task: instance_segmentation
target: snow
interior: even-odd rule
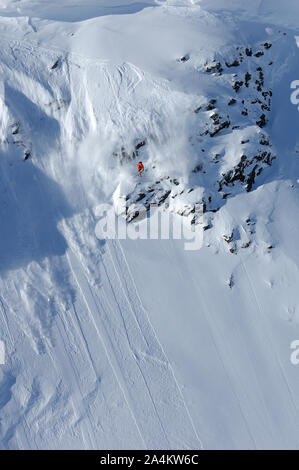
[[[244,18],[262,22],[283,27],[298,29],[298,24],[296,18],[298,11],[298,4],[296,0],[285,0],[283,3],[279,0],[253,0],[249,3],[243,0],[242,1],[236,0],[196,0],[203,8],[206,8],[214,12],[238,12],[238,15]]]
[[[67,22],[73,22],[82,21],[96,17],[114,14],[129,14],[136,13],[146,7],[157,6],[156,0],[144,0],[140,1],[132,0],[88,0],[83,2],[80,0],[64,0],[63,2],[55,0],[50,3],[45,0],[23,0],[19,1],[5,0],[1,0],[0,5],[1,15],[11,17],[22,16],[34,17],[51,20]]]
[[[0,366],[0,449],[298,449],[299,378],[296,366],[291,362],[291,344],[299,338],[298,269],[299,214],[297,108],[291,101],[291,83],[297,79],[298,29],[296,17],[299,9],[296,1],[172,0],[90,0],[84,1],[0,0],[0,189],[0,339],[5,343],[5,364]],[[185,240],[139,239],[138,235],[157,212],[147,212],[149,205],[165,199],[170,221],[182,221],[187,234],[201,233],[200,249],[186,249]],[[98,240],[96,227],[104,204],[122,212],[124,202],[132,205],[128,215],[134,216],[139,199],[145,211],[127,227],[134,239]],[[246,158],[244,179],[229,180],[244,154]],[[231,86],[248,72],[253,76],[236,92]],[[137,161],[142,159],[146,170],[142,179],[135,174]],[[266,127],[258,127],[262,106],[266,106]],[[248,179],[255,165],[261,165],[250,188]],[[230,123],[214,134],[218,120]],[[196,205],[205,203],[208,211],[196,213]],[[205,70],[220,61],[224,70]],[[229,66],[237,57],[241,64]],[[250,45],[252,57],[244,52]]]

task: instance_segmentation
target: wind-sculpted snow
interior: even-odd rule
[[[270,24],[275,24],[282,27],[282,26],[297,29],[298,27],[297,17],[298,13],[298,4],[297,0],[286,0],[282,2],[279,0],[252,0],[248,2],[245,0],[196,0],[202,7],[221,14],[226,14],[229,12],[236,12],[238,16],[246,20],[250,19],[255,21],[259,21],[263,23],[266,21]]]
[[[68,22],[77,22],[86,20],[91,18],[110,15],[133,14],[143,10],[144,8],[157,6],[156,0],[143,0],[139,1],[133,0],[88,0],[84,1],[80,0],[64,0],[63,2],[59,0],[53,0],[49,2],[45,0],[20,0],[16,2],[13,0],[1,0],[0,5],[0,16],[15,17],[20,17],[25,16],[57,21]]]
[[[5,345],[5,364],[0,366],[0,448],[7,449],[125,449],[298,448],[299,372],[290,360],[290,344],[299,337],[298,270],[298,109],[290,101],[291,83],[296,80],[298,48],[292,26],[296,3],[286,2],[280,23],[278,2],[253,2],[177,0],[159,1],[63,1],[57,2],[0,0],[0,339]],[[203,233],[201,249],[186,252],[183,240],[160,240],[156,231],[153,240],[138,240],[138,231],[151,219],[151,205]],[[100,205],[115,207],[125,200],[123,215],[137,239],[105,240],[96,238]],[[140,159],[145,165],[145,173],[139,178],[136,167]],[[137,205],[143,205],[142,218]]]

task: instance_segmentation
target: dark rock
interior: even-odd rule
[[[138,142],[135,147],[136,152],[137,151],[142,147],[146,145],[146,141],[144,140],[139,142]]]
[[[255,53],[254,56],[258,58],[264,55],[264,52],[263,51],[259,51]]]
[[[272,44],[267,42],[263,44],[265,45],[264,46],[266,50],[270,49],[272,46]]]
[[[252,75],[248,72],[246,72],[245,77],[245,85],[248,89],[249,86],[249,83],[252,77]]]
[[[251,242],[249,241],[247,242],[242,244],[241,248],[245,248],[244,249],[249,247],[251,244]]]
[[[245,52],[248,57],[251,57],[252,55],[252,48],[246,48]]]
[[[139,142],[135,145],[134,152],[133,150],[132,155],[126,155],[130,160],[133,159],[137,158],[139,154],[139,149],[146,145],[146,140],[144,140]]]
[[[213,132],[210,132],[210,136],[213,137],[216,135],[222,130],[226,128],[229,128],[230,124],[230,121],[229,120],[222,122],[218,127],[217,126]]]
[[[215,73],[222,74],[223,69],[221,64],[220,62],[216,62],[214,63],[206,66],[206,72],[211,73]]]
[[[266,122],[266,118],[265,114],[263,114],[259,117],[261,118],[255,123],[261,128],[265,127],[267,120]]]
[[[223,239],[228,243],[231,243],[233,241],[234,237],[234,233],[233,232],[229,235],[223,235]]]
[[[271,166],[271,165],[273,161],[276,157],[270,152],[265,151],[261,153],[261,155],[263,162],[269,166]]]
[[[127,220],[129,223],[136,219],[139,215],[141,213],[137,210],[133,212],[127,216]]]
[[[259,144],[264,146],[268,146],[270,145],[270,141],[269,141],[268,137],[267,137],[264,135],[262,135],[262,137],[260,141],[259,140]]]
[[[146,145],[146,140],[142,140],[142,141],[137,142],[132,153],[128,153],[125,148],[126,147],[122,146],[119,152],[115,152],[114,151],[113,156],[118,157],[121,164],[122,164],[127,161],[130,161],[138,157],[139,153],[139,149]]]
[[[31,154],[30,151],[25,151],[24,156],[24,161],[25,161],[30,158]]]
[[[186,55],[181,57],[180,60],[180,62],[184,63],[190,59],[190,57],[187,53]]]
[[[225,63],[228,68],[232,67],[236,67],[240,65],[240,63],[238,59],[235,59],[234,61],[230,63],[226,62]]]
[[[19,123],[15,123],[12,127],[12,135],[17,135],[19,133],[20,125]]]
[[[230,106],[236,103],[238,101],[236,99],[232,98],[228,103],[229,107]]]
[[[262,95],[265,99],[269,96],[272,97],[273,93],[270,89],[269,91],[264,91],[262,94]]]
[[[205,111],[210,111],[215,109],[215,104],[217,100],[215,99],[211,99],[208,104],[207,104],[205,109],[207,110]]]
[[[236,181],[239,181],[244,182],[245,180],[245,176],[244,171],[247,165],[243,162],[245,161],[245,163],[247,159],[246,155],[242,156],[238,164],[232,169],[227,172],[227,173],[223,174],[224,183],[227,185],[232,184]]]
[[[136,202],[138,202],[143,199],[145,199],[143,198],[147,195],[143,193],[142,193],[138,194],[138,195],[136,199]]]
[[[261,108],[263,111],[267,111],[270,112],[271,110],[270,106],[266,105],[267,104],[263,104],[262,103]]]
[[[215,106],[211,104],[208,104],[206,107],[206,111],[211,111],[215,109]]]
[[[257,176],[258,176],[262,173],[263,169],[264,168],[260,167],[257,172],[256,175]]]
[[[254,167],[248,176],[246,190],[248,192],[250,192],[254,183],[255,183],[256,172],[258,165],[255,165]]]
[[[259,72],[259,80],[258,78],[255,82],[257,86],[257,90],[261,93],[264,85],[264,75],[261,69]]]
[[[163,195],[162,195],[158,201],[158,205],[160,205],[165,202],[166,198],[167,199],[171,192],[171,190],[166,191]]]
[[[193,170],[192,172],[195,173],[201,172],[203,168],[203,165],[202,164],[198,164]]]
[[[51,70],[53,70],[57,68],[60,62],[60,61],[58,58],[52,66],[51,65]]]
[[[262,87],[260,82],[258,81],[260,80],[256,80],[255,82],[257,86],[257,91],[261,92],[262,91]]]
[[[243,85],[245,83],[242,81],[237,81],[233,83],[233,89],[236,91],[234,92],[238,92]]]
[[[214,125],[218,125],[220,122],[221,117],[220,116],[220,115],[216,113],[212,115],[211,114],[210,119],[212,119],[214,123]]]

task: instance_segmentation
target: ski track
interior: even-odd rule
[[[197,449],[204,448],[198,436],[172,369],[149,321],[143,307],[120,244],[109,240],[105,245],[106,249],[102,256],[102,281],[101,286],[90,286],[82,265],[74,251],[69,251],[67,257],[79,290],[88,310],[91,323],[97,336],[104,348],[113,373],[123,394],[138,431],[141,441],[145,448],[166,449],[188,448]],[[83,343],[87,349],[88,342],[85,336],[82,318],[83,313],[77,310],[76,317]],[[96,375],[97,373],[90,350],[88,356]]]
[[[136,421],[133,413],[127,401],[126,396],[124,392],[123,387],[119,379],[119,375],[116,371],[111,359],[111,352],[107,349],[106,344],[99,330],[95,321],[94,312],[98,309],[94,302],[89,286],[81,265],[77,257],[73,252],[69,252],[68,258],[72,272],[80,291],[90,316],[91,322],[93,326],[96,331],[97,336],[101,343],[104,348],[106,356],[108,360],[114,375],[128,405],[130,411],[134,420],[138,431],[144,444],[143,436],[141,434]],[[77,318],[80,323],[80,313]]]
[[[70,330],[73,325],[74,324],[70,324],[70,326],[66,325],[64,317],[60,317],[58,321],[58,326],[57,330],[59,333],[59,340],[61,341],[57,341],[56,347],[67,359],[67,369],[63,370],[58,370],[54,356],[52,354],[51,350],[48,352],[52,362],[54,368],[58,377],[61,376],[70,376],[69,371],[72,370],[73,372],[74,382],[72,383],[74,392],[75,394],[77,390],[80,392],[80,397],[83,402],[84,398],[84,393],[81,386],[80,381],[80,374],[76,363],[72,357],[71,348],[72,343],[70,340]],[[84,448],[88,450],[91,440],[89,439],[91,438],[87,439],[88,430],[84,422],[80,425],[80,433]],[[80,416],[77,412],[78,406],[81,403],[80,400],[76,400],[76,406],[75,406],[73,397],[74,396],[70,395],[70,399],[72,410],[77,423],[82,415],[82,408],[83,407],[79,406],[80,410]],[[91,426],[89,411],[86,414]],[[62,343],[63,347],[60,346]]]
[[[123,258],[127,270],[128,276],[123,278],[124,282],[128,279],[130,279],[132,283],[132,286],[140,307],[140,309],[144,314],[146,316],[146,320],[152,330],[155,337],[155,341],[157,342],[157,348],[159,348],[163,357],[162,361],[161,359],[156,358],[162,365],[167,363],[168,367],[171,372],[172,377],[175,382],[181,399],[189,420],[192,426],[192,428],[197,439],[200,444],[201,449],[203,449],[203,445],[198,435],[193,421],[188,409],[188,407],[185,401],[179,385],[176,378],[172,367],[170,363],[167,358],[162,346],[159,341],[152,325],[151,324],[146,311],[143,305],[140,297],[138,291],[137,287],[132,274],[120,241],[118,239],[116,242],[119,248],[119,252],[120,252]],[[151,358],[152,356],[145,355],[147,358]]]
[[[218,345],[217,338],[217,331],[215,331],[215,326],[211,323],[210,318],[211,320],[210,310],[204,299],[205,299],[204,293],[203,293],[201,288],[198,284],[197,287],[200,292],[202,301],[204,306],[203,311],[209,330],[212,342],[218,358],[221,364],[229,385],[231,392],[234,396],[239,410],[241,415],[249,437],[253,445],[253,449],[257,450],[257,444],[252,433],[247,417],[242,405],[242,401],[235,387],[229,371],[226,366],[225,362],[223,360],[221,352]]]
[[[24,39],[26,40],[11,38],[10,36],[2,34],[1,32],[0,37],[2,41],[6,41],[9,45],[12,54],[14,57],[14,49],[16,48],[20,49],[24,51],[27,50],[30,54],[34,54],[35,52],[40,50],[47,54],[52,54],[55,59],[54,53],[60,55],[60,58],[70,59],[74,61],[75,64],[79,65],[79,63],[86,62],[90,64],[103,65],[109,64],[109,59],[98,59],[91,57],[86,56],[76,52],[61,48],[56,45],[52,44],[48,47],[42,46],[39,41]],[[76,61],[78,58],[80,62]],[[18,59],[15,57],[16,61]]]
[[[17,422],[8,427],[8,428],[3,439],[3,443],[8,443],[10,434],[14,434],[14,432],[18,425],[22,426],[23,431],[22,436],[26,437],[27,445],[23,444],[21,438],[19,441],[19,450],[26,449],[30,449],[29,436],[32,436],[37,450],[38,448],[34,434],[33,436],[30,431],[30,428],[27,421],[25,413],[24,415],[19,417]],[[0,302],[2,313],[3,314],[0,318],[2,323],[4,323],[6,328],[9,340],[10,346],[13,351],[14,347],[14,342],[11,335],[11,332],[7,315],[7,308],[5,305],[4,300],[0,296]],[[17,409],[18,404],[13,393],[12,395],[12,399]],[[27,433],[25,430],[26,427]]]
[[[73,391],[79,391],[80,395],[80,399],[75,401],[78,403],[84,403],[84,390],[80,378],[80,371],[69,350],[69,346],[72,342],[69,329],[71,329],[81,341],[83,352],[87,349],[86,360],[88,360],[89,352],[88,348],[86,348],[86,340],[79,323],[76,327],[74,317],[78,321],[75,307],[73,304],[72,313],[74,315],[69,315],[69,321],[66,325],[65,319],[61,318],[60,320],[62,324],[61,328],[59,328],[60,336],[63,344],[62,353],[64,350],[67,354],[69,366],[73,372],[73,376],[75,380]],[[87,406],[84,413],[81,404],[80,416],[86,416],[90,427],[86,429],[84,425],[80,427],[82,439],[85,448],[97,448],[92,436],[96,436],[95,432],[97,430],[93,422],[93,418],[91,415],[89,407]],[[79,331],[79,335],[75,333]],[[66,370],[64,374],[68,374]],[[89,430],[93,430],[92,434]],[[53,364],[56,364],[53,359]],[[88,435],[88,438],[85,436]]]
[[[281,376],[282,381],[285,385],[290,402],[295,414],[298,418],[298,410],[292,391],[291,387],[284,372],[283,367],[279,359],[274,346],[274,341],[269,327],[265,327],[264,331],[268,331],[268,340],[271,346],[271,350],[275,352],[276,364],[277,362],[279,372]],[[248,284],[252,292],[254,300],[257,306],[261,318],[263,318],[265,323],[263,308],[262,308],[255,289],[254,288],[253,282],[249,274],[244,261],[243,261],[241,257],[241,265],[243,268],[244,273],[248,281]]]

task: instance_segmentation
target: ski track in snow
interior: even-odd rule
[[[90,287],[77,257],[71,250],[67,255],[71,268],[88,311],[97,336],[104,347],[111,369],[124,396],[145,448],[166,449],[172,449],[181,448],[192,449],[202,448],[202,444],[198,436],[174,375],[171,367],[158,341],[142,305],[123,253],[119,244],[110,240],[107,244],[107,250],[102,259],[104,276],[101,287]],[[88,345],[80,318],[81,313],[77,310],[76,315],[84,343]],[[89,354],[91,364],[97,375],[91,354]],[[116,335],[114,331],[116,324],[119,330]],[[136,397],[143,397],[140,401],[136,401]]]
[[[293,408],[294,412],[298,420],[299,416],[298,409],[295,402],[292,390],[282,367],[281,362],[278,357],[276,353],[275,353],[275,357],[279,372],[281,376],[282,381],[285,385],[291,406]],[[241,259],[241,264],[248,282],[248,285],[253,294],[253,298],[255,302],[261,319],[264,319],[264,312],[259,301],[256,291],[254,287],[253,282],[247,270],[245,261]],[[272,338],[271,333],[269,327],[265,325],[264,331],[268,332],[268,340],[271,346],[271,350],[275,352],[274,342]]]

